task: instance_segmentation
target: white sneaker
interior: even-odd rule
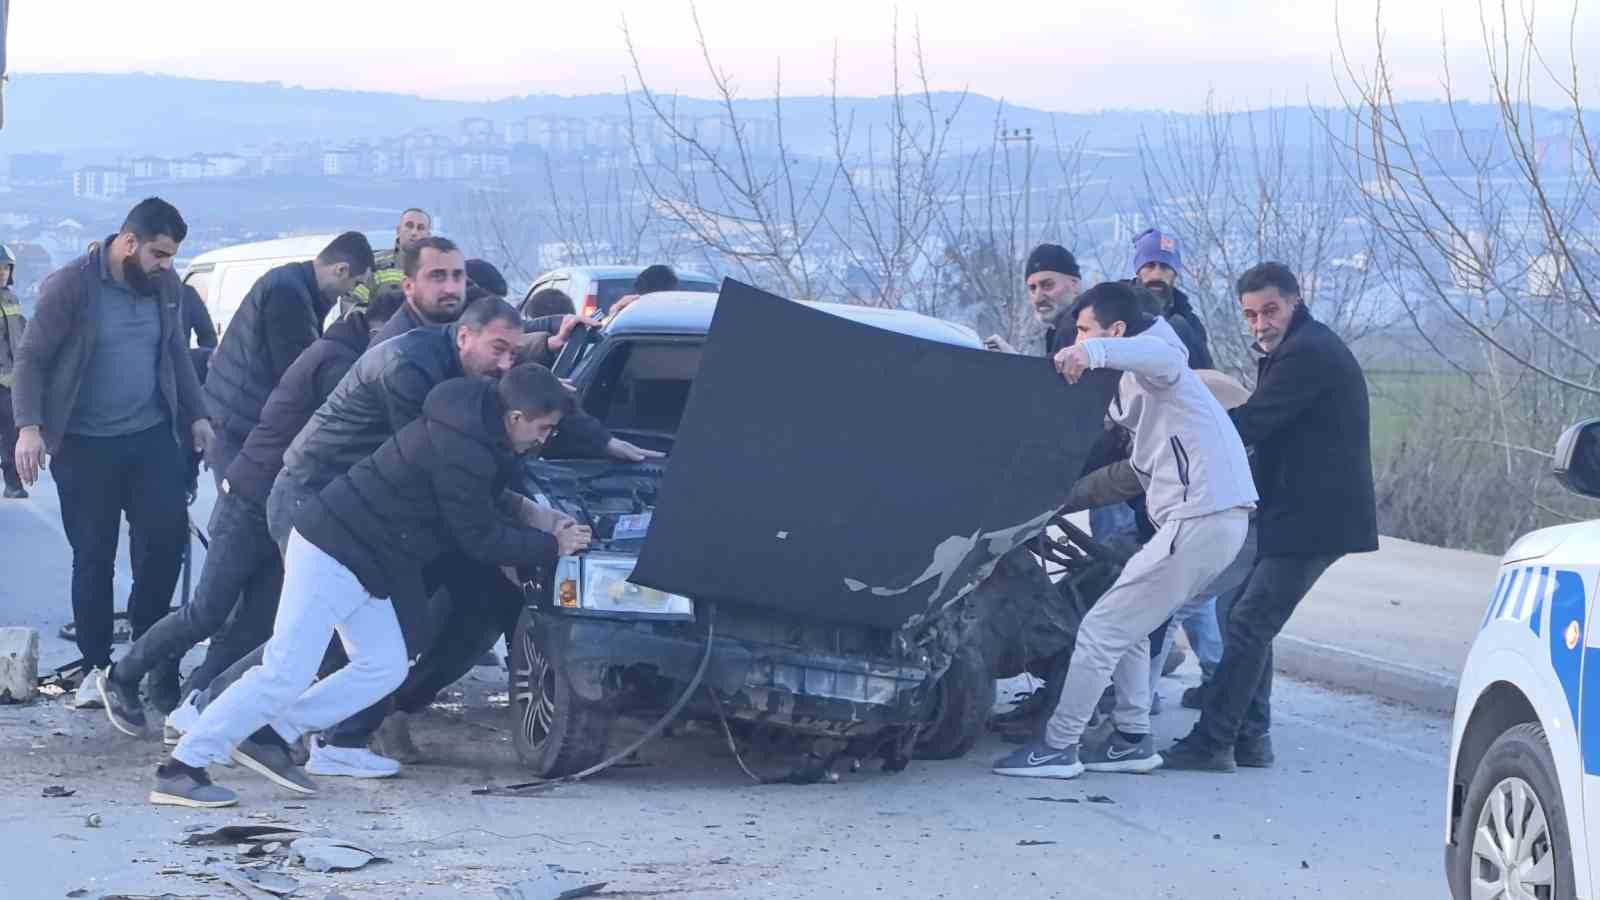
[[[99,692],[98,685],[106,670],[97,667],[84,675],[82,682],[77,689],[71,706],[76,709],[102,709],[104,704]]]
[[[201,714],[196,702],[199,692],[193,690],[178,707],[168,714],[164,721],[163,730],[163,743],[167,746],[175,746],[184,735],[194,728]],[[223,766],[231,769],[235,765],[231,757],[216,761]]]
[[[196,705],[197,691],[193,691],[170,713],[166,716],[164,733],[175,733],[181,736],[191,730],[200,718],[200,711]],[[176,739],[170,743],[175,744]]]
[[[369,779],[390,777],[398,773],[402,767],[400,762],[377,754],[365,748],[345,748],[325,744],[319,739],[311,740],[309,760],[305,766],[306,773],[321,776],[337,776]]]

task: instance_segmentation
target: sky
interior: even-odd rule
[[[931,87],[977,93],[1051,111],[1089,111],[1125,107],[1190,111],[1203,107],[1210,93],[1226,108],[1337,100],[1333,72],[1341,32],[1354,61],[1369,66],[1374,54],[1374,0],[986,0],[979,2],[816,0],[782,4],[745,0],[699,0],[695,7],[718,69],[733,78],[741,97],[771,97],[780,66],[786,96],[829,93],[837,45],[839,91],[848,96],[889,94],[898,13],[902,78],[914,78],[913,33],[918,30]],[[439,98],[482,100],[533,93],[570,95],[620,91],[638,84],[623,39],[626,20],[650,88],[709,97],[715,90],[701,56],[688,0],[395,0],[385,3],[349,0],[13,0],[9,43],[11,70],[18,72],[146,72],[243,81],[276,81],[305,87],[392,91]],[[1384,33],[1403,99],[1442,98],[1441,33],[1449,39],[1452,65],[1469,100],[1486,98],[1479,0],[1391,0],[1381,8]],[[1570,34],[1600,34],[1600,4],[1589,3],[1573,27],[1571,0],[1545,0],[1536,8],[1535,33],[1554,63],[1566,66]],[[1577,48],[1590,93],[1600,89],[1600,48]],[[1545,85],[1535,99],[1554,103],[1560,95]]]

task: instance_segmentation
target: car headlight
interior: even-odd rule
[[[557,607],[608,613],[636,614],[678,618],[693,618],[693,602],[685,597],[634,584],[628,581],[636,562],[636,557],[595,553],[579,557],[564,557],[558,562],[555,582]]]

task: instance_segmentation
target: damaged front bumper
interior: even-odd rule
[[[734,718],[823,735],[840,735],[915,722],[932,679],[929,660],[917,650],[915,658],[904,659],[881,653],[849,652],[842,636],[834,635],[833,646],[847,652],[830,652],[796,644],[798,637],[828,638],[817,627],[724,616],[718,623],[702,685],[716,692],[724,714]],[[648,621],[574,615],[547,609],[538,611],[546,650],[554,664],[562,668],[579,702],[636,712],[664,709],[692,679],[706,650],[704,623]],[[689,705],[691,716],[714,717],[719,712],[702,691]]]

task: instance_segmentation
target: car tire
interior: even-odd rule
[[[1477,765],[1466,794],[1466,804],[1457,826],[1450,881],[1461,897],[1471,897],[1474,877],[1495,883],[1504,876],[1503,858],[1495,841],[1513,840],[1519,847],[1517,861],[1533,864],[1537,880],[1527,879],[1521,882],[1531,888],[1526,893],[1507,896],[1548,896],[1555,900],[1574,900],[1573,862],[1565,807],[1545,732],[1538,723],[1523,723],[1506,730],[1491,745]],[[1549,884],[1549,891],[1534,893],[1531,886]]]
[[[936,760],[960,758],[971,750],[983,735],[987,721],[995,706],[996,687],[981,649],[973,642],[959,648],[949,669],[934,683],[929,699],[929,716],[919,737],[914,754],[917,759]]]
[[[519,761],[539,778],[556,778],[575,774],[599,762],[605,756],[614,717],[606,711],[580,704],[561,666],[554,664],[548,651],[545,618],[531,609],[525,609],[520,616],[510,650],[510,701],[513,742]]]

